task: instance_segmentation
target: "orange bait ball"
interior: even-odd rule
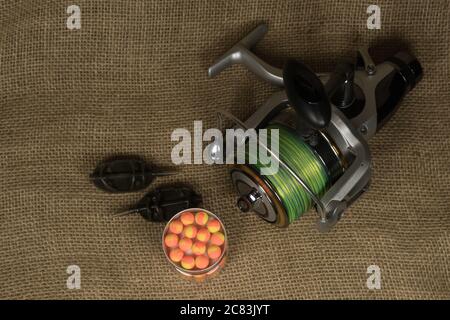
[[[173,249],[172,249],[169,254],[169,258],[174,262],[180,262],[182,259],[184,255],[184,253],[181,249],[177,248]]]
[[[207,252],[209,257],[214,260],[219,258],[221,254],[221,248],[215,245],[211,245],[208,249]]]
[[[192,240],[188,238],[183,238],[179,241],[178,245],[181,250],[185,252],[187,252],[191,249],[192,245]]]
[[[202,226],[206,225],[207,222],[209,217],[207,213],[205,212],[197,212],[195,216],[195,221],[198,225]]]
[[[208,221],[207,226],[208,230],[212,233],[218,232],[220,229],[221,228],[220,223],[217,219],[212,220]]]
[[[176,248],[178,245],[178,241],[179,239],[177,235],[175,234],[167,234],[164,240],[165,245],[170,248]]]
[[[204,254],[206,250],[206,246],[205,243],[201,242],[197,241],[199,242],[195,242],[192,247],[192,252],[196,255],[202,255]]]
[[[219,232],[212,234],[211,239],[211,243],[214,245],[220,246],[224,244],[225,240],[224,234],[220,232]]]
[[[184,256],[181,261],[181,265],[184,269],[188,269],[189,270],[194,268],[195,266],[195,261],[194,257],[190,256]]]
[[[204,242],[208,242],[210,238],[211,235],[207,228],[201,228],[197,233],[197,240]]]
[[[176,234],[180,234],[183,230],[184,225],[183,224],[180,220],[174,220],[169,224],[169,228],[170,232]]]
[[[199,269],[203,269],[207,268],[209,264],[209,260],[207,256],[202,255],[195,257],[195,266]]]
[[[185,226],[193,224],[195,220],[193,213],[189,212],[185,212],[181,215],[180,219],[181,221]]]
[[[183,231],[183,235],[188,238],[192,239],[196,237],[197,233],[197,228],[193,225],[189,225],[185,227]]]

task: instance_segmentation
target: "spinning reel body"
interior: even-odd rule
[[[279,226],[286,226],[314,205],[319,215],[318,228],[322,231],[327,231],[338,222],[347,208],[367,190],[371,175],[371,157],[367,142],[395,112],[403,96],[412,89],[421,78],[422,70],[418,61],[407,52],[400,52],[383,63],[375,65],[366,49],[359,50],[357,63],[340,62],[332,73],[316,73],[300,62],[293,60],[287,62],[282,70],[268,65],[249,50],[267,33],[267,25],[260,25],[234,46],[208,69],[209,76],[213,77],[232,64],[242,64],[262,79],[282,89],[271,96],[266,103],[244,122],[235,119],[236,126],[245,129],[276,128],[280,130],[280,154],[279,159],[282,171],[279,176],[264,176],[260,174],[260,166],[240,165],[233,169],[231,175],[239,196],[238,206],[243,212],[254,211],[264,219]],[[246,136],[237,137],[237,144],[246,144]]]

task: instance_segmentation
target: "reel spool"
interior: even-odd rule
[[[285,227],[299,218],[313,206],[314,202],[305,189],[300,185],[289,171],[282,167],[273,175],[261,175],[261,168],[266,167],[254,155],[248,154],[248,163],[256,164],[240,165],[231,170],[231,177],[240,197],[237,203],[240,210],[246,212],[251,210],[267,221],[281,227]],[[272,124],[267,127],[270,139],[270,130],[277,129],[279,133],[279,158],[297,174],[301,177],[315,195],[320,198],[343,170],[341,162],[337,154],[333,154],[337,164],[330,168],[324,158],[331,155],[324,153],[330,149],[323,146],[316,149],[303,140],[294,130],[283,124]],[[325,139],[321,139],[320,144],[327,143]]]
[[[231,172],[231,177],[239,196],[237,206],[243,212],[253,211],[266,221],[285,228],[314,206],[319,216],[317,224],[320,231],[329,231],[340,219],[347,208],[367,190],[371,175],[371,157],[367,142],[386,122],[395,112],[404,95],[414,88],[422,77],[422,67],[415,57],[405,52],[398,53],[381,64],[375,65],[366,49],[359,49],[357,63],[340,62],[333,72],[317,74],[301,62],[293,60],[287,62],[282,70],[269,65],[254,55],[250,50],[267,32],[267,25],[260,25],[233,47],[209,68],[209,76],[213,77],[232,64],[242,64],[264,80],[283,89],[274,94],[252,115],[244,123],[225,112],[221,113],[234,121],[236,127],[246,130],[266,128],[270,130],[279,129],[279,171],[270,175],[262,175],[261,171],[264,167],[255,154],[247,153],[246,164],[234,166]],[[247,138],[245,134],[236,138],[236,145],[246,144]],[[210,155],[213,160],[221,146],[212,146],[215,153]],[[258,141],[259,145],[274,155],[265,145]],[[228,158],[228,150],[224,150],[224,157]]]

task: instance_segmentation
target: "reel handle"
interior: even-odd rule
[[[317,130],[323,129],[327,127],[331,119],[331,106],[323,84],[317,75],[309,68],[301,62],[294,60],[289,60],[285,65],[283,71],[283,77],[286,93],[290,104],[295,110],[302,122],[309,128]]]
[[[235,64],[242,64],[255,74],[264,80],[278,87],[283,87],[283,83],[282,70],[270,65],[255,55],[251,50],[265,35],[268,31],[268,27],[265,23],[258,26],[246,36],[237,43],[216,61],[214,63],[208,70],[208,77],[215,77],[225,69]]]

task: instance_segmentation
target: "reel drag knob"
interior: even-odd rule
[[[241,212],[247,213],[251,211],[255,213],[260,217],[269,223],[273,223],[281,227],[285,227],[289,224],[287,216],[281,202],[267,183],[256,173],[258,172],[247,166],[237,164],[231,172],[231,178],[238,194],[237,206]]]
[[[317,227],[319,231],[323,233],[328,232],[332,229],[333,226],[340,220],[344,213],[347,208],[347,203],[344,201],[332,201],[331,205],[333,206],[333,210],[327,215],[326,219],[319,219],[317,222]]]
[[[290,105],[293,107],[300,119],[301,123],[309,129],[319,130],[327,127],[331,119],[331,106],[324,87],[321,81],[313,71],[305,65],[298,61],[294,60],[289,60],[285,65],[283,71],[283,78],[286,92]]]
[[[249,194],[241,196],[237,201],[237,205],[240,210],[245,213],[249,212],[257,203],[262,197],[262,196],[256,189],[252,189]]]

